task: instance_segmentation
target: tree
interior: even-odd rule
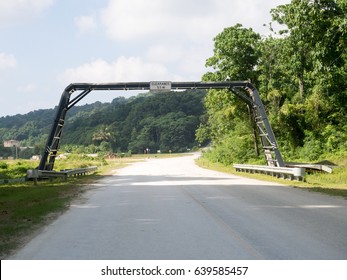
[[[347,3],[343,0],[294,0],[288,4],[279,6],[270,11],[274,20],[282,26],[282,30],[275,34],[262,39],[250,29],[243,28],[240,24],[226,29],[214,38],[214,55],[207,60],[206,66],[214,69],[203,76],[203,80],[236,80],[250,78],[259,90],[262,100],[265,104],[269,118],[280,145],[286,148],[287,156],[296,155],[298,151],[306,151],[300,154],[311,160],[324,151],[335,151],[346,146],[342,135],[346,134],[347,110],[347,28]],[[247,107],[234,96],[222,91],[210,90],[205,99],[205,106],[207,110],[207,117],[195,134],[200,142],[211,139],[215,147],[214,154],[222,158],[227,154],[242,161],[241,155],[248,151],[250,142],[244,139],[238,142],[238,137],[247,135],[247,130],[251,131],[247,115]],[[237,152],[243,149],[243,153]]]
[[[345,18],[346,14],[343,11],[342,7],[338,5],[337,1],[331,0],[294,0],[289,4],[279,6],[271,11],[273,19],[282,25],[284,25],[288,28],[280,31],[280,34],[287,34],[286,40],[289,48],[287,48],[288,61],[291,66],[292,74],[297,78],[299,90],[300,101],[304,102],[304,95],[306,90],[306,86],[312,89],[313,84],[329,85],[330,84],[335,67],[339,67],[343,64],[342,53],[344,51],[346,31],[340,28],[346,27]]]
[[[243,28],[240,24],[224,29],[224,30],[214,38],[214,55],[207,60],[206,67],[212,67],[215,72],[208,72],[203,76],[203,80],[208,81],[237,80],[245,80],[250,79],[253,83],[257,83],[258,79],[258,70],[257,70],[260,52],[260,35],[256,33],[251,29]],[[236,130],[242,134],[246,133],[252,140],[252,127],[249,121],[249,113],[247,105],[241,100],[227,90],[209,90],[204,102],[207,112],[208,117],[205,123],[201,124],[196,133],[197,137],[200,142],[205,142],[208,138],[212,140],[215,147],[228,145],[235,135],[232,131]],[[245,145],[240,145],[238,149],[244,154],[248,153],[248,150],[252,150],[252,144],[247,141]]]
[[[203,80],[217,81],[230,80],[245,80],[249,79],[256,84],[257,78],[256,67],[258,63],[259,55],[259,49],[260,35],[256,33],[251,29],[243,28],[241,24],[235,24],[237,25],[225,29],[214,38],[214,55],[206,60],[206,67],[211,67],[216,71],[212,72],[209,72],[203,76]]]
[[[322,147],[327,144],[328,135],[325,131],[334,131],[328,128],[333,124],[343,129],[346,118],[346,103],[347,99],[346,92],[346,48],[347,44],[346,19],[346,1],[326,0],[293,0],[291,3],[279,6],[271,11],[273,19],[286,28],[279,32],[285,36],[277,40],[282,42],[282,48],[278,50],[276,61],[282,68],[280,81],[290,86],[291,77],[295,78],[296,89],[293,93],[292,88],[286,87],[283,92],[283,87],[275,85],[276,90],[278,90],[278,99],[284,101],[279,103],[278,120],[288,129],[282,130],[289,132],[294,151],[296,147],[301,146],[307,141],[311,143],[315,141],[322,141]],[[272,89],[266,81],[267,72],[264,71],[263,87],[268,89],[267,97]],[[263,46],[271,42],[267,38]],[[286,77],[287,82],[282,80]]]

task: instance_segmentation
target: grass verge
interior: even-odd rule
[[[66,209],[69,201],[78,196],[81,192],[83,188],[80,182],[75,179],[66,183],[51,183],[45,182],[35,186],[31,183],[27,183],[19,185],[9,186],[4,186],[0,188],[0,219],[1,223],[0,228],[0,252],[1,258],[6,256],[17,247],[29,236],[31,232],[47,222],[54,216],[58,215]]]
[[[201,167],[206,168],[239,176],[277,183],[305,189],[311,191],[323,193],[329,195],[344,197],[347,200],[347,166],[342,165],[334,169],[333,173],[330,174],[326,173],[321,173],[307,174],[305,178],[305,182],[292,181],[280,179],[266,175],[260,174],[252,174],[248,173],[238,172],[231,166],[226,166],[220,163],[211,162],[207,158],[201,157],[195,161]]]

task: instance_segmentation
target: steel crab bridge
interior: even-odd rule
[[[234,94],[244,101],[249,106],[253,119],[258,131],[258,136],[262,145],[267,165],[273,167],[284,167],[285,165],[280,152],[272,129],[267,117],[266,112],[258,91],[250,82],[246,81],[199,82],[180,82],[158,81],[152,82],[107,83],[98,84],[92,83],[74,83],[67,86],[62,94],[53,124],[39,165],[37,169],[45,171],[53,171],[55,160],[57,156],[65,122],[65,118],[68,111],[91,92],[96,91],[121,90],[140,90],[163,91],[194,89],[224,89],[229,90],[231,94]]]

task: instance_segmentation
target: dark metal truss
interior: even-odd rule
[[[226,81],[222,82],[171,82],[171,90],[198,89],[225,89],[229,90],[247,103],[252,112],[252,116],[257,127],[259,136],[262,144],[266,160],[268,165],[281,167],[285,166],[280,152],[272,129],[267,117],[266,111],[256,88],[248,81]],[[67,111],[80,101],[92,91],[96,90],[100,91],[113,90],[150,90],[150,82],[130,82],[128,83],[105,83],[101,84],[85,83],[75,83],[68,85],[62,94],[56,115],[38,168],[40,170],[53,170],[54,164],[59,148]],[[78,94],[73,98],[71,98],[73,94]]]

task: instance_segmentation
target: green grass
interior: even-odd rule
[[[11,179],[20,178],[25,176],[28,169],[32,169],[36,167],[38,163],[34,161],[24,160],[11,160],[5,161],[1,160],[0,163],[0,179]]]
[[[248,173],[238,172],[231,166],[226,166],[220,163],[211,162],[207,159],[203,157],[196,160],[196,163],[201,167],[245,177],[278,183],[288,185],[295,187],[307,189],[311,191],[323,193],[329,195],[339,196],[347,198],[347,170],[346,159],[344,155],[341,157],[336,157],[333,162],[339,166],[333,169],[333,173],[322,173],[306,174],[304,182],[293,181],[280,179],[266,175],[260,174],[252,174]]]
[[[22,238],[26,237],[33,230],[37,228],[37,226],[45,223],[48,214],[61,212],[65,210],[69,201],[77,196],[82,190],[82,185],[75,179],[66,183],[53,183],[43,182],[36,186],[31,183],[4,186],[0,187],[0,253],[1,257],[5,256],[20,244]]]
[[[339,166],[341,167],[336,167],[331,174],[325,173],[320,173],[308,174],[306,177],[306,182],[313,186],[330,188],[341,189],[347,189],[347,167],[345,166]]]

